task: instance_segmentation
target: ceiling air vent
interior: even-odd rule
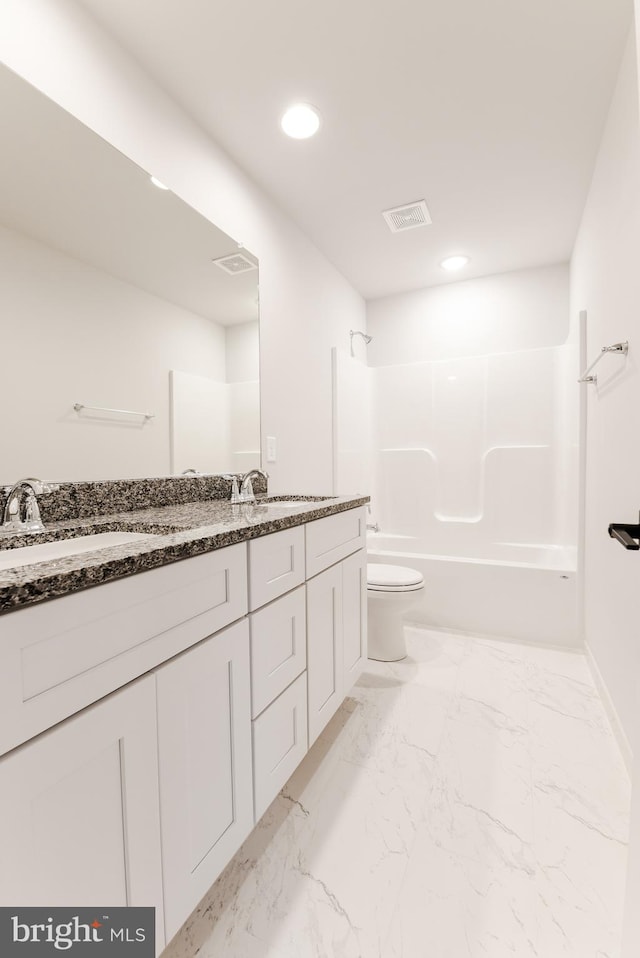
[[[237,275],[257,268],[257,263],[250,259],[243,253],[236,253],[212,260],[212,262],[227,273],[233,275]]]
[[[407,230],[429,225],[432,221],[425,201],[421,200],[408,204],[384,211],[382,213],[392,233],[396,233]]]

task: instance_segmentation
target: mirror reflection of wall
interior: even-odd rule
[[[3,150],[0,155],[0,299],[2,338],[0,346],[0,400],[4,409],[0,482],[8,483],[25,474],[63,480],[154,476],[191,468],[201,472],[239,471],[260,464],[257,263],[254,257],[170,192],[156,189],[147,174],[55,104],[6,69],[0,73],[0,99],[3,115]],[[208,383],[211,397],[217,387],[218,401],[200,404],[194,382]],[[89,408],[153,413],[151,419]],[[190,384],[177,395],[170,382],[175,376]],[[211,261],[232,256],[231,272]]]
[[[171,389],[171,470],[175,475],[191,469],[201,472],[245,472],[260,465],[258,341],[259,332],[257,322],[227,328],[225,332],[225,380],[176,370],[170,371]]]

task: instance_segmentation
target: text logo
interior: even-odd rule
[[[155,958],[155,909],[145,907],[117,908],[11,908],[1,907],[0,912],[0,955],[4,958],[44,958],[48,955],[70,955],[77,958]]]

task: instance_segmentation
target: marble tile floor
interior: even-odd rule
[[[163,954],[163,958],[406,958],[619,958],[630,790],[629,780],[583,655],[420,629],[407,629],[409,657],[395,665],[369,662],[367,671],[280,795],[190,919]]]

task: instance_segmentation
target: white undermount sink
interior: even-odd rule
[[[270,501],[265,504],[271,507],[290,507],[322,505],[326,505],[326,502],[319,500],[305,500],[293,499],[291,500],[284,500]]]
[[[294,496],[284,497],[273,496],[271,497],[262,497],[256,500],[257,504],[265,504],[271,507],[316,506],[322,506],[330,504],[336,497],[332,496],[321,496],[316,499],[310,497]]]
[[[116,546],[149,538],[153,533],[127,532],[114,531],[116,532],[106,532],[30,545],[17,548],[0,550],[0,571],[17,568],[41,562],[51,561],[84,553],[104,548]]]

